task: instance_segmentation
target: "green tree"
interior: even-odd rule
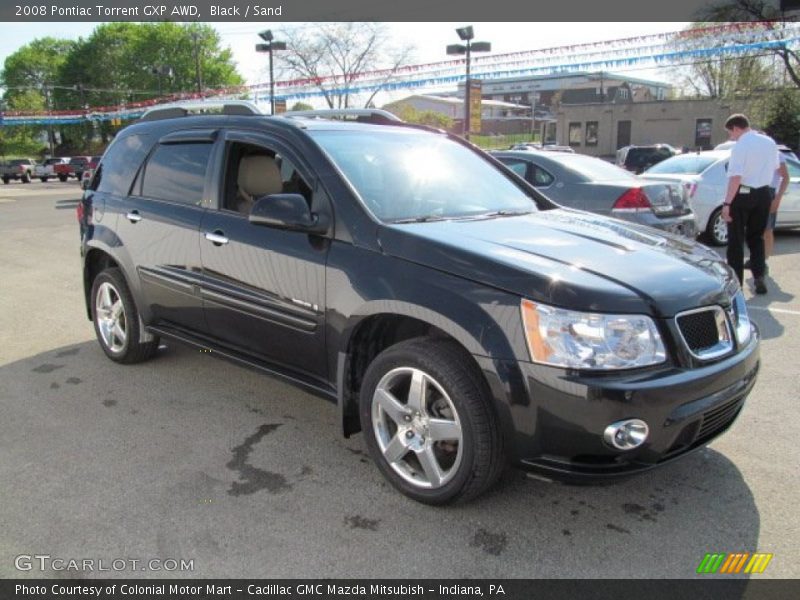
[[[419,110],[407,103],[403,103],[390,110],[404,121],[411,123],[420,124],[445,130],[451,129],[454,123],[452,118],[442,113],[432,110]]]
[[[39,111],[63,108],[55,101],[55,90],[60,81],[60,71],[69,53],[74,48],[75,42],[48,37],[35,40],[23,46],[6,58],[0,78],[0,84],[6,89],[3,99],[8,111]],[[54,143],[54,128],[24,126],[10,132],[8,127],[4,127],[3,139],[5,151],[9,153],[20,154],[38,153],[41,148],[38,138],[46,131]]]
[[[302,102],[297,101],[290,109],[292,111],[307,111],[315,109],[312,105]]]
[[[785,88],[772,95],[767,108],[766,124],[765,128],[768,134],[778,142],[788,145],[794,148],[800,147],[800,92],[793,88]]]

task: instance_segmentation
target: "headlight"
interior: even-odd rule
[[[666,352],[660,335],[652,319],[644,315],[619,315],[576,312],[553,307],[523,299],[521,305],[522,316],[529,351],[532,362],[579,369],[599,369],[603,370],[632,368],[661,363],[666,360]]]
[[[738,344],[741,346],[745,345],[749,340],[751,335],[751,325],[748,314],[745,300],[743,292],[739,291],[732,299],[733,323],[735,329],[735,333]]]

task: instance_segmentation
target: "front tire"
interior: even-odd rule
[[[141,321],[135,303],[121,271],[117,268],[110,268],[101,272],[95,279],[92,286],[91,295],[92,318],[98,340],[104,352],[110,359],[120,363],[133,364],[149,359],[156,353],[159,342],[158,338],[142,343]]]
[[[714,211],[709,219],[706,230],[706,236],[711,244],[717,246],[725,246],[728,242],[728,233],[727,224],[722,217],[722,209],[721,207]]]
[[[58,178],[61,182],[65,182],[68,180],[68,176],[66,175],[60,174],[59,176],[58,174]]]
[[[27,184],[31,182],[31,177],[29,172],[28,172],[21,174],[21,181],[23,184]]]
[[[487,389],[476,368],[470,364],[470,356],[452,341],[417,338],[392,346],[377,356],[366,371],[360,394],[360,419],[370,454],[384,476],[403,494],[422,503],[437,505],[472,499],[487,490],[498,478],[504,465],[500,432]]]
[[[42,183],[46,183],[48,181],[48,177],[40,177],[40,179]]]

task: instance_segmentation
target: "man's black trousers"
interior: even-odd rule
[[[771,198],[769,185],[759,188],[749,188],[749,193],[742,193],[742,186],[734,198],[730,207],[730,213],[732,220],[728,225],[728,234],[727,261],[739,278],[739,282],[743,284],[744,260],[743,244],[746,242],[750,251],[751,270],[755,279],[763,279],[765,272],[765,252],[763,238],[770,210]]]

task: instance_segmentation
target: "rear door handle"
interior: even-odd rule
[[[205,232],[204,236],[207,240],[211,242],[217,246],[228,244],[229,240],[227,237],[225,237],[223,232],[218,230],[214,232]]]
[[[126,214],[126,218],[132,223],[136,223],[142,220],[142,218],[138,211],[134,210]]]

